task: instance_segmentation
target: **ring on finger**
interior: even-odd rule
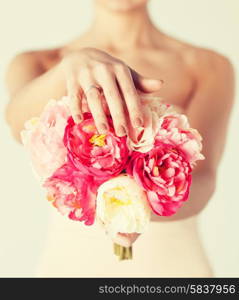
[[[96,89],[101,93],[102,92],[102,88],[99,86],[95,84],[91,84],[93,85],[90,85],[88,89],[86,90],[85,94],[87,95],[92,89]]]

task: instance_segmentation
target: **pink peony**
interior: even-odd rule
[[[65,163],[67,152],[63,142],[63,138],[65,129],[70,112],[67,103],[67,98],[58,101],[52,100],[47,104],[39,118],[33,118],[25,123],[25,129],[21,133],[22,141],[30,155],[32,165],[35,172],[40,179],[44,179],[52,175],[55,170]]]
[[[64,142],[68,152],[68,158],[75,168],[87,175],[92,175],[101,183],[110,178],[121,173],[125,167],[128,159],[129,150],[128,150],[126,142],[126,137],[120,137],[116,136],[113,129],[112,121],[109,117],[108,119],[110,126],[110,132],[106,135],[99,135],[94,124],[94,121],[90,113],[84,113],[84,120],[79,124],[75,124],[71,116],[68,120],[68,124],[65,129]]]
[[[157,214],[163,216],[169,216],[175,213],[182,203],[188,199],[191,180],[191,167],[188,161],[184,155],[180,150],[173,146],[159,142],[157,142],[152,150],[147,153],[134,152],[126,171],[133,176],[138,184],[142,186],[147,193],[148,199],[153,211]]]
[[[95,214],[96,192],[96,187],[93,181],[93,177],[84,175],[77,170],[69,164],[65,164],[57,170],[50,178],[48,178],[45,182],[43,186],[47,189],[47,195],[48,199],[63,215],[67,214],[69,218],[73,220],[84,221],[86,225],[90,225],[94,222]]]
[[[191,165],[194,165],[196,161],[204,159],[204,157],[201,153],[202,147],[202,142],[201,144],[202,139],[200,135],[196,129],[190,128],[187,117],[181,114],[173,114],[171,115],[167,115],[161,118],[160,127],[156,137],[156,142],[161,142],[169,144],[175,146],[182,152],[183,152],[186,158]]]
[[[141,98],[142,107],[142,111],[144,115],[144,127],[136,128],[132,128],[130,125],[130,134],[127,139],[127,143],[130,150],[137,151],[144,153],[148,152],[153,148],[156,136],[163,121],[162,116],[171,112],[174,112],[172,106],[168,104],[163,103],[161,98],[140,92],[139,94]]]
[[[127,144],[130,150],[145,153],[149,151],[153,148],[156,134],[157,134],[160,125],[158,116],[155,112],[151,111],[150,107],[146,106],[143,106],[142,109],[143,109],[144,117],[144,127],[134,128],[130,125],[130,133],[128,137],[127,138]]]

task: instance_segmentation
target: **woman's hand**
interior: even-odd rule
[[[150,93],[158,91],[162,85],[162,80],[148,79],[143,77],[131,69],[120,60],[111,56],[106,53],[96,49],[90,48],[86,48],[69,54],[63,58],[61,65],[66,76],[67,84],[67,92],[72,100],[71,105],[72,116],[76,123],[80,122],[82,118],[82,101],[85,97],[89,109],[92,114],[98,131],[102,134],[106,133],[108,129],[108,124],[102,99],[103,95],[113,120],[115,131],[118,136],[123,136],[128,133],[129,125],[129,120],[134,128],[144,125],[144,118],[139,96],[136,89]]]

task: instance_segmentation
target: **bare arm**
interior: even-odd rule
[[[7,74],[7,84],[10,96],[10,101],[7,107],[6,116],[8,122],[16,139],[20,142],[20,132],[22,129],[25,121],[34,116],[38,116],[47,102],[53,98],[58,99],[67,94],[70,96],[70,109],[75,122],[79,122],[82,117],[82,97],[85,97],[89,108],[93,116],[97,128],[100,133],[106,133],[108,129],[108,122],[102,104],[100,92],[98,88],[90,88],[98,86],[103,92],[112,117],[116,134],[122,136],[126,134],[128,130],[128,126],[126,114],[129,115],[130,121],[134,128],[144,124],[140,100],[136,88],[140,89],[145,92],[154,92],[160,89],[162,82],[156,79],[151,79],[145,78],[131,69],[121,61],[113,57],[102,51],[91,48],[84,48],[77,51],[73,52],[65,57],[54,67],[49,71],[45,71],[36,56],[31,53],[24,54],[17,56],[9,66]],[[122,91],[123,97],[121,97],[120,89]]]
[[[20,142],[20,131],[22,130],[24,122],[34,116],[38,116],[47,102],[52,98],[59,98],[65,94],[65,88],[64,79],[61,72],[58,71],[59,66],[57,65],[49,71],[46,72],[41,64],[34,54],[30,53],[24,53],[15,57],[9,66],[6,75],[6,82],[9,93],[10,99],[6,109],[6,119],[11,128],[14,137]]]
[[[145,78],[131,69],[121,61],[99,50],[90,48],[86,48],[79,51],[74,52],[65,58],[49,71],[45,71],[38,57],[31,53],[27,53],[19,55],[12,61],[8,69],[6,78],[10,99],[9,103],[6,110],[6,119],[12,130],[13,135],[20,143],[20,134],[26,120],[39,115],[48,101],[53,98],[58,99],[67,94],[70,96],[70,109],[75,122],[79,122],[82,115],[82,93],[85,97],[89,108],[93,116],[98,131],[104,133],[108,126],[106,117],[101,100],[101,96],[98,88],[90,89],[93,86],[99,86],[103,92],[112,117],[116,133],[120,136],[125,135],[127,131],[128,122],[126,122],[128,116],[133,127],[137,127],[144,123],[140,100],[136,88],[146,92],[154,92],[160,89],[162,82],[163,81]],[[123,245],[129,245],[137,238],[137,234],[122,235],[120,233],[116,241]],[[124,96],[121,97],[120,89]]]
[[[199,162],[193,172],[193,180],[190,193],[190,198],[174,216],[165,218],[163,217],[154,217],[154,220],[163,221],[177,220],[197,215],[206,205],[214,192],[216,184],[216,174],[223,152],[226,140],[227,130],[229,122],[231,109],[232,109],[234,96],[234,74],[232,66],[227,59],[215,53],[210,52],[208,53],[202,53],[197,67],[199,72],[197,79],[197,85],[196,90],[188,106],[187,113],[191,126],[199,131],[203,138],[203,153],[206,159]]]

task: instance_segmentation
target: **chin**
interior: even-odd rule
[[[126,12],[134,10],[146,5],[148,1],[149,0],[96,0],[96,2],[105,8],[114,12]]]

